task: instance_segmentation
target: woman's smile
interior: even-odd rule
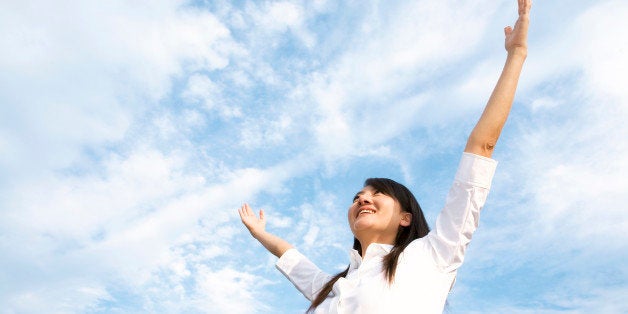
[[[376,212],[376,210],[374,208],[366,206],[363,206],[358,209],[359,210],[357,216],[359,216],[363,214],[375,214]]]

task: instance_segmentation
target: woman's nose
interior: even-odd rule
[[[371,200],[370,196],[366,195],[367,194],[363,194],[359,196],[358,201],[359,205],[367,204],[371,204]]]

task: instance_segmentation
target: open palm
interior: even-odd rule
[[[259,234],[265,231],[266,220],[265,219],[263,210],[260,210],[260,214],[259,218],[253,211],[248,204],[244,204],[238,211],[241,219],[243,223],[247,228],[253,236],[254,235]]]
[[[523,51],[527,51],[527,35],[529,23],[529,14],[532,2],[531,0],[518,0],[518,12],[519,16],[515,24],[514,28],[508,26],[504,29],[505,35],[505,49],[510,53],[512,53],[519,49]]]

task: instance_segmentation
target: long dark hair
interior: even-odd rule
[[[383,259],[383,267],[386,272],[386,276],[389,284],[393,283],[399,256],[403,251],[413,240],[426,236],[429,232],[429,227],[418,202],[412,193],[403,185],[393,180],[385,178],[370,178],[365,181],[364,186],[370,186],[384,194],[394,198],[400,206],[403,212],[407,212],[412,214],[412,220],[410,225],[406,227],[399,227],[394,245],[390,252]],[[345,270],[335,275],[325,284],[317,295],[313,300],[307,312],[311,312],[324,301],[332,290],[334,284],[339,278],[344,277],[348,274],[349,266]],[[354,237],[353,249],[362,255],[362,248],[360,242]]]

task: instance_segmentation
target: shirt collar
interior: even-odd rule
[[[366,253],[364,257],[364,261],[375,257],[382,257],[388,254],[394,246],[389,244],[372,243],[366,250]],[[352,248],[349,253],[350,257],[350,269],[355,269],[359,268],[363,260],[363,259],[360,255],[358,251]]]

